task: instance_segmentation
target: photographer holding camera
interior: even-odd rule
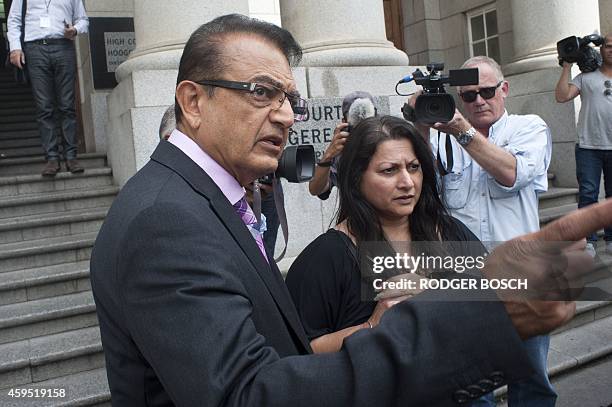
[[[581,104],[577,128],[578,142],[575,148],[576,174],[579,186],[579,209],[597,202],[602,171],[603,171],[606,198],[612,196],[612,32],[605,36],[600,48],[602,63],[600,67],[591,72],[582,72],[570,81],[571,68],[574,62],[562,58],[562,72],[555,90],[555,98],[558,103],[568,102],[580,94]],[[605,228],[606,253],[612,254],[612,228]],[[594,257],[597,238],[596,233],[588,237],[587,249]]]
[[[466,114],[465,118],[457,109],[451,120],[445,123],[423,123],[418,116],[414,117],[423,135],[429,139],[434,155],[437,159],[443,184],[443,199],[452,216],[463,222],[483,243],[507,241],[525,233],[533,232],[539,229],[538,194],[547,190],[547,170],[551,157],[551,136],[547,124],[537,115],[509,115],[505,108],[505,99],[509,93],[509,84],[504,79],[500,66],[491,57],[477,56],[467,60],[461,68],[478,68],[478,85],[458,86],[458,93]],[[554,406],[557,396],[547,377],[546,365],[549,342],[549,336],[538,336],[525,341],[525,347],[536,371],[529,379],[508,386],[509,407],[524,406]],[[494,394],[490,393],[476,401],[473,405],[495,405]],[[408,108],[404,107],[404,116],[411,112],[419,96],[415,95],[408,101]],[[447,134],[442,136],[428,133],[430,127]]]
[[[312,196],[317,196],[322,200],[327,200],[333,187],[337,185],[336,172],[337,161],[339,158],[349,135],[349,130],[351,126],[355,126],[362,120],[376,115],[376,110],[373,98],[370,93],[363,91],[354,91],[345,96],[342,103],[342,111],[343,117],[341,122],[336,126],[332,140],[320,160],[316,165],[313,177],[309,183],[309,190]]]

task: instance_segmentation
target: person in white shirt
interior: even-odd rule
[[[572,63],[564,61],[561,75],[555,90],[556,102],[565,103],[580,95],[581,105],[577,129],[578,133],[578,142],[575,149],[576,167],[576,173],[579,186],[579,201],[577,205],[581,208],[598,202],[600,183],[602,172],[604,176],[605,197],[612,197],[612,33],[607,33],[600,48],[602,59],[602,65],[596,71],[578,74],[571,82],[570,77]],[[612,255],[612,228],[608,227],[604,231],[604,238],[606,242],[606,252]],[[593,234],[588,237],[587,249],[594,255],[597,238],[597,234]]]
[[[547,170],[551,159],[552,147],[551,133],[545,122],[538,115],[509,115],[505,108],[505,99],[509,93],[509,83],[504,79],[500,66],[492,59],[483,55],[468,59],[461,68],[479,68],[479,84],[459,87],[458,93],[465,111],[465,117],[457,110],[452,120],[447,123],[434,123],[432,128],[446,134],[438,136],[435,131],[430,135],[427,130],[433,153],[439,162],[439,168],[443,168],[442,177],[444,201],[452,216],[460,220],[488,247],[521,235],[539,230],[538,194],[548,189]],[[537,372],[527,380],[509,386],[508,397],[510,407],[525,406],[554,406],[557,396],[547,376],[546,363],[549,344],[549,336],[538,336],[525,341],[525,346]],[[474,406],[495,405],[494,396],[490,394],[474,402]],[[447,148],[447,138],[452,148]],[[414,104],[415,96],[408,104]]]
[[[55,176],[60,169],[60,158],[58,142],[54,134],[55,125],[54,112],[56,108],[59,113],[64,141],[63,155],[66,161],[66,169],[73,173],[84,172],[83,168],[76,159],[77,146],[76,133],[75,92],[76,59],[73,41],[77,35],[88,32],[88,20],[82,0],[28,0],[24,22],[22,16],[23,0],[13,0],[7,21],[11,63],[22,70],[27,67],[37,110],[37,118],[41,139],[47,162],[42,172],[42,176]],[[22,40],[22,26],[24,30],[24,35]]]

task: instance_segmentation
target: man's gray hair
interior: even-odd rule
[[[487,56],[474,56],[465,61],[461,67],[462,68],[474,67],[476,65],[485,64],[489,66],[494,71],[496,79],[501,82],[504,78],[500,65],[493,59]]]
[[[160,139],[167,139],[176,127],[175,109],[175,105],[173,104],[168,107],[163,116],[161,120],[159,131],[159,135]]]

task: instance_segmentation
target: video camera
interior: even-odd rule
[[[426,123],[447,122],[451,120],[455,113],[456,106],[452,95],[446,93],[443,85],[448,84],[454,86],[477,85],[479,82],[479,74],[477,68],[449,70],[449,76],[444,76],[439,73],[444,69],[444,63],[430,63],[425,66],[429,74],[425,75],[420,69],[417,69],[409,76],[401,80],[398,84],[408,82],[413,79],[416,84],[423,86],[423,93],[417,97],[415,105],[414,114],[415,121]]]
[[[313,145],[298,145],[296,146],[289,146],[284,149],[279,162],[277,169],[274,173],[268,174],[258,180],[260,183],[271,184],[274,177],[287,179],[290,183],[299,183],[308,181],[313,177],[315,164],[315,154]]]
[[[559,63],[560,67],[564,62],[577,63],[581,72],[592,72],[599,68],[602,62],[601,56],[597,50],[589,46],[590,42],[599,47],[605,41],[599,34],[593,34],[582,37],[571,36],[557,42],[557,48]]]

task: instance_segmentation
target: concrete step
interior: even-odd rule
[[[6,123],[2,123],[2,127],[3,131],[7,132],[9,131],[30,130],[34,130],[38,129],[38,123],[35,121],[27,121],[25,122],[18,122]]]
[[[7,93],[3,92],[0,93],[0,103],[11,102],[9,101],[28,100],[33,100],[32,92],[23,92],[23,88],[10,88],[6,89]]]
[[[119,191],[119,187],[111,185],[102,187],[83,189],[72,189],[63,191],[51,192],[45,192],[38,194],[21,195],[0,199],[0,219],[37,214],[50,213],[100,207],[108,207],[112,202]]]
[[[36,113],[36,109],[35,107],[25,108],[9,108],[2,106],[0,106],[0,115],[2,116],[19,115],[35,115]]]
[[[82,174],[72,174],[68,172],[60,172],[54,177],[44,177],[41,175],[26,175],[0,176],[0,195],[5,197],[32,194],[37,194],[45,192],[54,192],[73,189],[84,188],[88,189],[112,185],[111,168],[94,168],[92,169],[86,169]]]
[[[28,385],[27,389],[64,389],[66,396],[59,398],[16,398],[8,396],[6,391],[0,392],[0,405],[4,407],[84,407],[82,406],[110,407],[110,393],[105,369],[101,368],[94,370],[78,373]]]
[[[14,100],[6,101],[2,102],[2,104],[3,108],[7,109],[20,108],[30,108],[35,107],[35,104],[33,99],[25,100]]]
[[[5,90],[9,90],[13,88],[31,89],[30,88],[29,86],[17,84],[14,80],[14,77],[11,71],[10,76],[5,74],[3,70],[3,65],[0,69],[2,72],[0,75],[0,93],[1,93]]]
[[[549,354],[549,374],[553,376],[601,358],[612,354],[612,315],[592,322],[577,329],[571,329],[552,336]]]
[[[33,137],[14,139],[3,139],[5,140],[0,139],[0,152],[7,149],[11,149],[33,147],[40,147],[41,145],[40,137],[36,136],[37,137]]]
[[[89,278],[89,260],[76,262],[26,269],[22,269],[9,272],[0,273],[0,305],[12,304],[63,295],[90,290],[91,286]]]
[[[0,160],[0,174],[5,175],[39,174],[42,170],[45,164],[45,159],[41,156],[37,157],[7,158]],[[102,168],[107,165],[105,153],[86,153],[78,155],[78,159],[82,166],[87,169],[94,168]],[[38,144],[40,144],[40,140],[37,133],[36,138]]]
[[[572,203],[554,207],[544,209],[540,209],[539,212],[540,224],[543,225],[553,221],[560,217],[565,215],[572,211],[577,209],[577,203]]]
[[[571,204],[577,203],[578,188],[568,188],[552,187],[547,191],[539,195],[539,209],[541,210]]]
[[[30,130],[8,131],[3,131],[0,126],[0,140],[7,140],[27,138],[39,137],[39,133],[38,129],[34,130]]]
[[[11,86],[6,86],[8,87],[1,87],[0,90],[0,95],[4,96],[7,95],[21,95],[26,94],[31,96],[32,98],[32,92],[31,88],[27,87],[15,86],[9,87]]]
[[[8,114],[4,111],[0,116],[0,126],[4,126],[5,124],[12,123],[25,123],[36,122],[36,116],[34,112],[30,113],[25,113],[21,111],[18,113]]]
[[[577,328],[595,321],[612,315],[612,302],[606,301],[578,301],[574,318],[568,323],[553,332],[554,335],[568,330]]]
[[[556,407],[595,406],[606,406],[610,407],[612,400],[612,386],[610,385],[612,374],[612,355],[583,366],[579,369],[568,372],[554,378],[552,383],[558,395]]]
[[[578,371],[594,361],[612,355],[612,315],[609,302],[588,302],[583,304],[577,303],[578,308],[582,308],[581,314],[593,314],[596,319],[587,322],[579,320],[583,319],[578,313],[574,320],[578,320],[578,326],[571,326],[574,321],[570,321],[570,326],[552,334],[548,356],[548,372],[550,378],[572,371]],[[507,405],[505,398],[507,387],[505,386],[495,391],[496,396],[503,406]]]
[[[90,258],[91,251],[98,231],[36,240],[31,240],[23,242],[9,243],[0,245],[0,272],[5,272],[23,269],[87,260]]]
[[[66,295],[0,306],[0,344],[14,342],[77,329],[96,326],[98,325],[97,317],[95,311],[95,305],[91,291],[86,291]]]
[[[38,239],[57,237],[89,232],[97,232],[101,226],[108,210],[108,207],[66,211],[58,213],[37,214],[28,216],[0,219],[0,244],[26,241]]]
[[[23,387],[28,384],[48,380],[67,375],[105,367],[104,356],[102,349],[99,328],[95,326],[61,333],[34,338],[0,345],[0,390],[18,386]]]
[[[0,158],[4,159],[7,158],[32,157],[30,156],[42,157],[44,156],[44,152],[41,145],[33,147],[14,148],[0,149]]]

